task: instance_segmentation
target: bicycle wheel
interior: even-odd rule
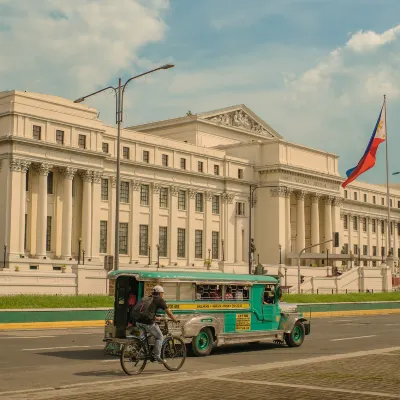
[[[141,373],[145,367],[147,362],[147,352],[145,347],[143,343],[138,339],[135,338],[124,344],[121,352],[120,359],[121,366],[124,372],[128,375],[137,375]]]
[[[165,360],[164,367],[170,371],[176,371],[180,369],[183,365],[185,361],[186,357],[186,346],[182,339],[178,337],[168,337],[164,342],[162,346],[161,353],[161,357]]]

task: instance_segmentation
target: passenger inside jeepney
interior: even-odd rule
[[[232,290],[231,286],[228,286],[226,287],[225,300],[231,300],[233,299]]]
[[[273,285],[265,285],[264,293],[263,298],[263,303],[266,304],[274,304],[275,296],[275,286]]]

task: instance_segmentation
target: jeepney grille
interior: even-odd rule
[[[114,311],[115,310],[112,309],[108,310],[105,318],[105,325],[113,325],[114,317]]]

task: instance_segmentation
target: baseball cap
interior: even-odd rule
[[[164,290],[162,286],[158,285],[157,285],[153,288],[153,292],[158,293],[164,293]]]

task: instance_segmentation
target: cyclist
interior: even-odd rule
[[[161,350],[163,339],[163,335],[158,324],[155,323],[157,310],[164,310],[169,317],[175,322],[178,322],[171,311],[163,298],[164,294],[164,290],[162,286],[158,285],[153,288],[153,292],[151,296],[142,299],[135,307],[133,314],[137,326],[143,328],[154,337],[155,341],[154,352],[154,360],[158,363],[165,363],[161,358]]]

